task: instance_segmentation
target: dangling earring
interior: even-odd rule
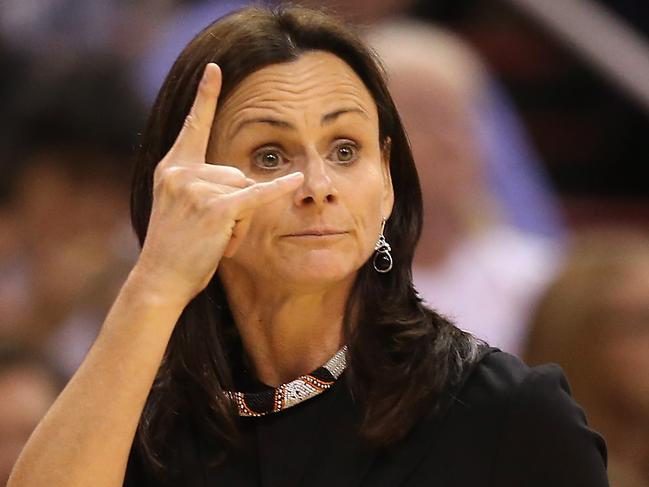
[[[387,242],[383,233],[385,228],[386,221],[383,217],[381,232],[375,246],[375,253],[373,259],[373,266],[376,271],[380,273],[387,273],[393,268],[393,260],[391,254],[390,255],[391,247]]]

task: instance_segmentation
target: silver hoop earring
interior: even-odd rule
[[[391,255],[391,247],[387,242],[383,233],[385,228],[386,221],[384,217],[382,221],[382,226],[381,231],[374,249],[375,251],[373,259],[373,266],[375,270],[380,273],[387,273],[393,268],[393,259]]]

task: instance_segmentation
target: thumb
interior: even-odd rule
[[[248,210],[243,214],[241,219],[236,222],[232,232],[231,237],[224,251],[223,256],[227,258],[230,258],[234,256],[243,241],[249,230],[252,218],[253,210]]]

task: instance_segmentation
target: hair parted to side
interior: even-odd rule
[[[219,103],[223,102],[245,77],[268,65],[295,61],[304,52],[318,50],[330,52],[345,61],[361,78],[377,105],[379,121],[379,143],[390,155],[390,168],[395,195],[393,211],[386,224],[385,233],[393,248],[394,267],[390,273],[380,275],[373,270],[371,260],[360,270],[346,307],[345,322],[350,358],[347,380],[361,410],[360,434],[375,444],[386,445],[403,438],[423,413],[440,411],[466,367],[476,359],[479,342],[424,306],[411,285],[411,264],[422,223],[422,205],[419,181],[406,135],[386,85],[379,62],[363,42],[337,19],[318,11],[299,7],[262,8],[248,7],[220,19],[199,33],[182,52],[166,78],[153,108],[136,163],[132,195],[132,221],[140,242],[144,241],[152,204],[153,170],[172,145],[189,111],[205,64],[215,62],[222,68],[223,80]],[[142,415],[134,445],[137,453],[155,474],[176,470],[184,460],[177,455],[178,448],[166,446],[165,437],[184,431],[203,431],[224,454],[237,442],[237,417],[224,392],[233,387],[232,371],[239,362],[242,350],[222,285],[216,275],[210,284],[189,303],[176,326]]]

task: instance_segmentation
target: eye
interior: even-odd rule
[[[255,165],[263,169],[271,170],[277,168],[281,166],[285,163],[284,158],[281,154],[279,150],[275,148],[263,148],[256,151],[253,155],[253,161]]]
[[[359,148],[354,142],[348,141],[342,141],[334,146],[332,153],[331,152],[330,157],[333,161],[345,164],[350,164],[355,161],[358,157],[358,152]]]

